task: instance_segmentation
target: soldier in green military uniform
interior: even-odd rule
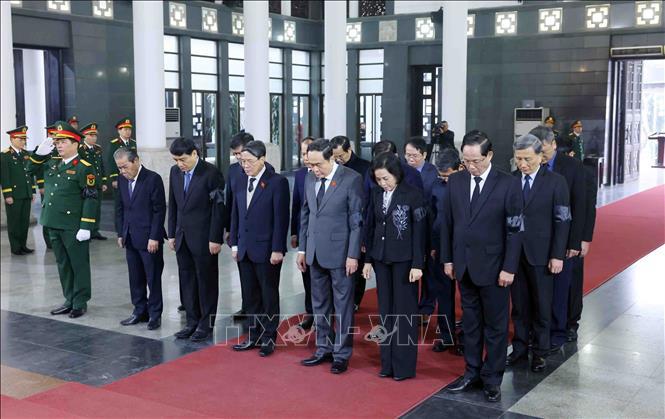
[[[40,202],[43,203],[45,198],[44,197],[44,171],[45,165],[41,165],[34,168],[33,172],[35,177],[37,186],[40,196]],[[47,249],[52,249],[49,236],[48,229],[46,226],[42,225],[42,233],[43,239],[46,245]],[[45,127],[47,137],[52,138],[55,127],[52,125],[48,125],[50,126]],[[52,157],[59,157],[56,149],[52,150]]]
[[[571,131],[568,136],[568,140],[572,148],[573,153],[573,157],[581,161],[585,160],[584,159],[584,143],[583,139],[581,135],[582,131],[582,125],[581,121],[577,120],[571,124]]]
[[[118,133],[118,137],[110,141],[110,145],[108,154],[106,168],[109,180],[111,181],[114,199],[117,192],[117,179],[119,172],[113,155],[117,149],[124,147],[136,150],[136,141],[131,138],[133,125],[130,118],[126,117],[117,122],[115,126]]]
[[[0,164],[1,170],[0,181],[6,209],[7,229],[10,243],[11,253],[15,255],[33,254],[34,250],[27,247],[27,239],[29,227],[31,204],[34,200],[36,189],[33,176],[27,169],[27,163],[31,154],[24,149],[27,141],[27,126],[22,126],[8,132],[11,146],[2,151]]]
[[[105,168],[102,147],[97,144],[98,126],[95,121],[81,128],[80,132],[86,137],[79,147],[79,155],[85,160],[92,164],[95,169],[98,181],[97,184],[98,197],[100,204],[95,218],[96,222],[90,238],[100,240],[107,240],[106,237],[100,234],[99,229],[101,214],[101,203],[103,192],[107,191]]]
[[[559,140],[560,135],[559,131],[554,128],[556,123],[555,117],[551,116],[547,116],[544,122],[544,125],[552,129],[553,132],[555,137],[555,141]]]
[[[48,228],[57,264],[65,301],[63,305],[51,311],[51,315],[68,314],[71,319],[82,316],[87,310],[87,302],[91,296],[91,279],[89,253],[89,243],[91,232],[95,225],[98,204],[97,177],[93,165],[78,155],[78,148],[83,136],[63,120],[55,123],[54,139],[47,138],[30,157],[29,170],[45,164],[45,199],[42,205],[40,223]],[[55,145],[60,158],[50,157]]]

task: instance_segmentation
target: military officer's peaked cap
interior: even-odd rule
[[[86,135],[96,135],[98,132],[98,126],[96,122],[93,122],[85,126],[80,129],[81,134]]]
[[[78,119],[77,116],[74,115],[70,117],[67,121],[67,123],[71,124],[74,123],[78,123]]]
[[[76,142],[80,142],[82,138],[82,134],[72,127],[69,123],[62,121],[58,121],[54,124],[55,128],[53,132],[54,139],[62,139],[67,138]]]
[[[582,122],[579,120],[574,121],[571,125],[571,128],[576,128],[574,127],[580,126],[580,127],[582,126]]]
[[[21,126],[9,131],[7,131],[7,134],[9,134],[10,138],[27,138],[27,133],[28,127],[26,126]]]
[[[45,127],[48,136],[49,135],[55,134],[54,133],[56,129],[56,126],[53,124],[52,124]]]
[[[554,124],[556,122],[554,117],[553,116],[549,116],[543,121],[546,123],[550,123]]]
[[[118,121],[115,126],[117,128],[115,129],[128,128],[133,128],[133,126],[130,118],[129,117],[125,117]]]

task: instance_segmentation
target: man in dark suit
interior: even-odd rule
[[[195,143],[190,139],[175,139],[170,148],[170,152],[176,164],[170,170],[168,230],[169,247],[176,252],[183,301],[187,315],[187,323],[185,328],[175,334],[176,338],[202,341],[210,337],[214,324],[218,299],[218,255],[221,250],[223,235],[225,211],[223,195],[224,179],[220,171],[213,165],[200,158]]]
[[[347,370],[353,343],[352,327],[353,323],[353,288],[352,276],[357,269],[361,246],[363,197],[362,178],[353,170],[335,163],[332,157],[332,146],[328,140],[320,139],[308,145],[308,161],[312,170],[305,179],[305,198],[301,213],[301,222],[297,263],[301,272],[311,268],[312,288],[312,303],[315,317],[317,350],[313,356],[301,362],[304,366],[313,366],[332,361],[331,374],[341,374]],[[334,311],[335,327],[334,332],[331,317]]]
[[[333,157],[338,164],[343,165],[354,170],[363,178],[369,174],[370,162],[359,157],[355,154],[351,148],[350,140],[345,136],[336,136],[330,140],[333,150]],[[362,274],[361,269],[358,269],[354,274],[354,311],[357,311],[362,301],[366,287],[366,280]],[[359,266],[363,267],[365,258],[365,252],[361,250],[361,256],[359,262]],[[367,207],[369,197],[365,195],[363,209]]]
[[[131,316],[120,323],[125,326],[132,325],[147,321],[149,331],[161,327],[161,317],[163,305],[161,279],[164,266],[163,251],[163,244],[166,233],[164,226],[166,211],[165,189],[160,175],[142,166],[136,150],[125,148],[118,148],[113,156],[120,175],[118,179],[118,193],[116,197],[116,229],[118,236],[118,247],[126,249],[130,287],[130,293],[134,310]]]
[[[537,137],[528,134],[518,138],[514,143],[514,160],[518,170],[513,174],[522,181],[524,231],[522,235],[521,257],[517,277],[511,288],[514,335],[512,341],[513,352],[507,357],[507,365],[511,365],[528,356],[530,338],[533,338],[531,370],[535,372],[542,372],[546,366],[545,358],[550,350],[550,326],[553,285],[553,275],[562,272],[570,224],[569,194],[565,179],[557,173],[548,171],[542,164],[542,143]]]
[[[432,198],[432,190],[434,185],[438,180],[438,172],[435,166],[427,161],[427,145],[425,141],[422,137],[412,137],[405,142],[404,151],[404,156],[407,164],[418,171],[422,179],[424,187],[424,197],[426,202],[430,202]],[[421,289],[419,301],[419,312],[421,315],[421,323],[426,324],[429,320],[429,316],[433,314],[435,306],[435,293],[432,287],[431,272],[427,264],[421,282]],[[432,240],[427,236],[427,242]],[[428,218],[431,218],[431,214],[428,214]],[[437,262],[436,269],[439,269]],[[431,231],[426,234],[431,234]]]
[[[568,298],[573,276],[573,268],[580,254],[582,237],[584,231],[586,208],[586,194],[584,170],[580,162],[560,151],[552,129],[544,126],[538,126],[529,132],[534,135],[542,141],[543,159],[548,170],[553,171],[563,176],[566,180],[569,192],[569,202],[572,220],[568,237],[566,255],[562,271],[554,277],[550,342],[552,350],[556,350],[566,342],[568,333],[567,329],[568,315]]]
[[[497,403],[501,397],[500,386],[505,368],[509,313],[509,288],[517,271],[519,259],[522,202],[519,179],[492,167],[492,144],[485,133],[475,130],[465,135],[462,144],[463,161],[467,170],[450,175],[448,183],[448,204],[444,209],[441,225],[441,261],[444,265],[446,275],[459,280],[463,311],[464,353],[466,365],[465,374],[449,385],[446,390],[454,393],[466,391],[482,381],[486,400]],[[483,361],[483,348],[488,351]]]
[[[584,164],[585,176],[586,195],[584,224],[582,236],[580,253],[573,266],[572,279],[569,295],[568,304],[567,337],[567,342],[572,342],[577,340],[577,331],[579,327],[583,306],[584,259],[588,254],[593,237],[596,216],[597,188],[598,183],[596,175],[594,171],[595,167]]]
[[[294,182],[292,199],[291,220],[291,237],[290,239],[292,248],[298,249],[299,245],[298,238],[300,226],[300,218],[304,197],[304,191],[305,179],[307,175],[311,170],[308,166],[307,153],[307,147],[314,141],[314,137],[306,137],[301,141],[300,146],[301,158],[304,166],[297,170],[294,176]],[[305,309],[307,314],[299,324],[304,330],[310,330],[314,321],[311,298],[311,278],[309,268],[302,273],[303,285],[305,292]]]
[[[248,315],[251,316],[248,339],[232,348],[237,351],[244,351],[260,346],[260,355],[264,357],[273,353],[277,336],[277,328],[279,324],[279,286],[281,266],[286,250],[286,239],[289,221],[289,185],[286,178],[267,169],[265,164],[266,150],[265,145],[259,141],[251,141],[244,146],[240,161],[245,174],[235,178],[231,187],[235,196],[231,220],[231,235],[232,257],[238,264],[241,281],[245,283]]]

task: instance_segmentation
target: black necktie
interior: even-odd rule
[[[320,207],[321,203],[325,193],[325,183],[327,179],[325,178],[323,178],[319,181],[321,181],[321,185],[317,193],[317,207]]]
[[[522,192],[523,192],[523,198],[525,204],[526,202],[531,189],[530,184],[531,178],[529,174],[524,177],[524,184]]]
[[[477,201],[480,194],[480,183],[483,179],[479,176],[475,176],[474,178],[475,184],[475,186],[472,195],[470,206],[472,212],[473,212],[474,206],[474,205]]]
[[[250,183],[248,188],[248,192],[253,192],[254,188],[254,183],[256,180],[256,178],[250,178],[249,181]]]

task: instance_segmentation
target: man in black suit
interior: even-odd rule
[[[438,172],[435,166],[431,163],[427,161],[427,145],[425,141],[422,137],[412,137],[405,143],[404,150],[404,156],[407,164],[418,171],[423,182],[424,188],[424,197],[426,202],[430,202],[432,198],[432,190],[434,185],[438,179]],[[421,290],[419,298],[419,314],[421,314],[421,321],[424,325],[429,322],[429,316],[433,314],[435,306],[435,293],[432,283],[430,265],[426,265],[425,269],[421,282]],[[429,243],[431,231],[429,231],[426,239]],[[432,218],[432,214],[428,214],[428,218]],[[440,269],[437,262],[436,269]]]
[[[586,195],[584,169],[579,161],[561,152],[559,145],[555,139],[552,129],[545,126],[538,126],[529,132],[534,135],[542,141],[543,160],[547,169],[563,176],[566,180],[570,195],[569,202],[572,220],[568,237],[566,255],[562,271],[554,277],[550,342],[552,350],[556,350],[566,342],[568,333],[567,329],[568,315],[568,298],[573,276],[573,268],[580,254],[582,237],[584,231],[586,208]]]
[[[338,164],[343,165],[357,172],[363,178],[369,174],[370,162],[359,157],[355,154],[351,148],[350,140],[345,136],[335,136],[330,141],[333,148],[333,158]],[[357,311],[360,305],[364,295],[366,287],[366,280],[362,273],[360,268],[353,274],[354,284],[354,310]],[[361,255],[357,265],[363,267],[365,259],[365,252],[361,250]],[[367,207],[369,196],[365,196],[363,208]]]
[[[500,386],[505,368],[509,313],[509,287],[513,282],[519,261],[522,202],[519,179],[492,167],[492,144],[485,133],[475,130],[465,135],[462,144],[463,161],[467,170],[450,175],[448,183],[449,203],[445,206],[441,226],[441,259],[446,275],[459,281],[463,311],[464,353],[466,365],[465,374],[445,388],[454,393],[465,391],[482,381],[486,400],[497,403],[501,397]],[[483,350],[486,345],[487,355],[483,361]]]
[[[569,194],[565,179],[557,173],[548,171],[542,163],[542,143],[537,137],[528,134],[518,138],[514,143],[514,160],[518,170],[513,174],[521,180],[524,206],[523,213],[524,227],[519,268],[516,279],[511,288],[514,334],[512,342],[513,351],[507,358],[507,365],[511,365],[528,356],[530,336],[533,340],[531,369],[535,372],[542,372],[546,366],[545,358],[550,350],[550,326],[553,285],[553,275],[562,272],[570,224]]]
[[[286,240],[289,222],[289,185],[286,178],[267,169],[265,164],[266,148],[261,141],[251,141],[244,146],[240,161],[244,174],[236,177],[231,187],[235,196],[231,219],[231,235],[232,257],[238,264],[241,282],[245,282],[248,316],[251,316],[248,339],[232,348],[237,351],[244,351],[260,346],[260,354],[263,358],[273,353],[277,336],[277,328],[279,324],[279,286],[281,266],[286,250]]]
[[[178,138],[170,145],[170,152],[176,164],[170,170],[168,229],[169,247],[176,252],[181,290],[187,317],[187,326],[175,334],[176,338],[202,341],[210,337],[214,324],[218,299],[218,257],[223,240],[225,210],[223,197],[224,179],[220,171],[213,165],[200,158],[195,143],[190,139]]]
[[[125,326],[147,321],[149,331],[161,327],[161,316],[163,307],[161,279],[164,266],[163,251],[163,244],[166,233],[164,226],[166,211],[165,189],[160,175],[142,166],[136,150],[128,148],[119,148],[113,156],[119,171],[118,184],[118,192],[116,196],[116,229],[118,236],[118,247],[126,249],[131,297],[134,310],[131,316],[120,323]]]
[[[292,199],[291,220],[291,247],[297,250],[299,246],[299,242],[298,238],[300,225],[300,216],[303,203],[305,197],[304,192],[305,179],[307,175],[311,170],[308,166],[307,149],[309,144],[314,141],[314,137],[305,137],[300,144],[301,158],[304,166],[297,170],[294,176],[294,182]],[[314,321],[311,294],[311,281],[310,270],[307,269],[302,273],[303,285],[305,292],[305,309],[307,314],[299,324],[304,330],[310,330]]]

